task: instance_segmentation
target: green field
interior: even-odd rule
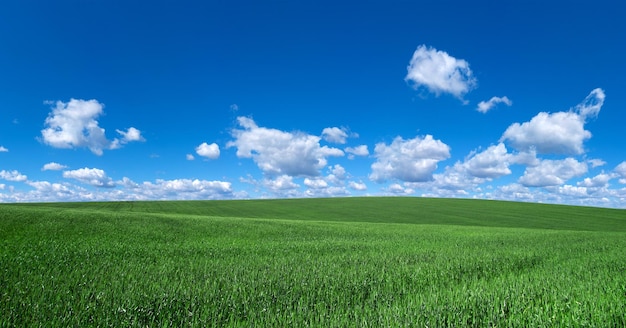
[[[385,327],[389,326],[442,327],[626,327],[626,210],[474,200],[381,197],[320,199],[24,204],[0,204],[0,327],[128,327],[238,326],[275,327]]]

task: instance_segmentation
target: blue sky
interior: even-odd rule
[[[151,1],[69,0],[53,1],[9,1],[0,4],[0,202],[172,199],[217,199],[391,195],[479,198],[615,207],[626,207],[626,158],[623,111],[626,106],[625,9],[616,1],[550,1]]]

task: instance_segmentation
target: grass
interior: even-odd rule
[[[487,201],[408,198],[336,198],[330,199],[169,202],[20,204],[0,205],[0,327],[25,326],[128,326],[141,327],[222,326],[273,326],[376,327],[387,326],[450,327],[466,326],[543,327],[583,326],[594,327],[626,327],[626,211],[592,208]]]

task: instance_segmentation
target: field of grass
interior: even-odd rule
[[[506,202],[448,199],[400,198],[336,198],[326,199],[166,202],[0,204],[0,327],[84,327],[95,326],[126,327],[238,326],[283,327],[377,327],[396,326],[437,327],[626,327],[626,211],[620,210]]]

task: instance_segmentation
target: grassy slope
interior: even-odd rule
[[[394,223],[433,224],[473,226],[592,231],[613,231],[626,232],[626,210],[572,206],[480,200],[395,197],[356,197],[349,198],[253,200],[196,201],[136,202],[86,203],[20,204],[3,206],[16,206],[42,210],[66,210],[145,213],[150,213],[220,217],[230,217],[295,220]]]
[[[363,327],[368,326],[506,326],[510,327],[545,326],[624,326],[626,309],[626,211],[562,206],[467,200],[407,198],[296,199],[292,200],[32,204],[0,204],[0,318],[0,326],[307,326]],[[402,223],[398,224],[374,224],[370,222]]]

